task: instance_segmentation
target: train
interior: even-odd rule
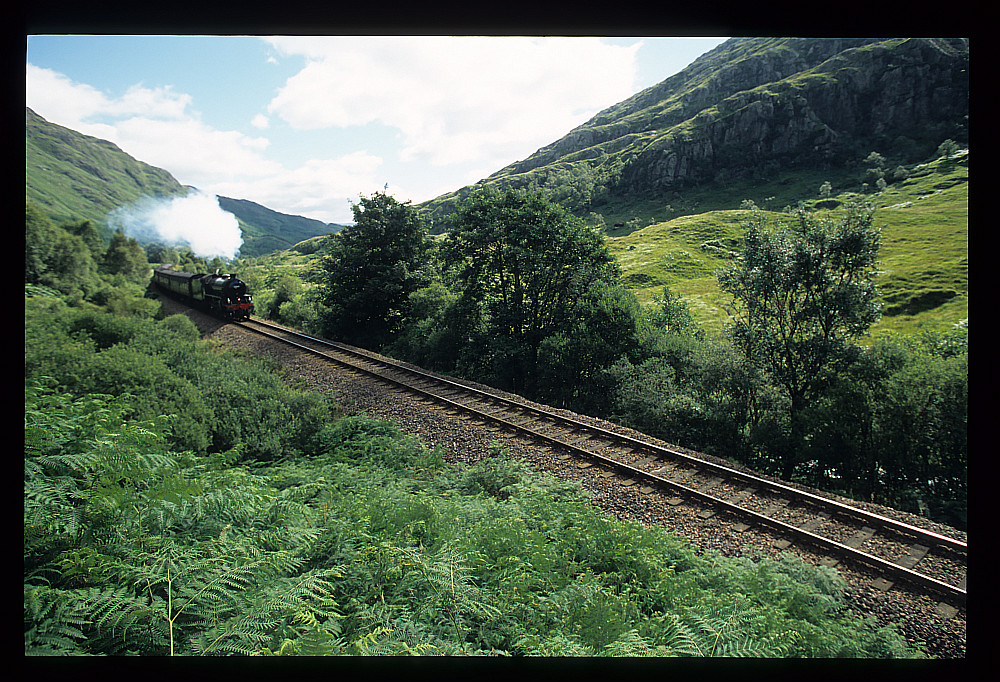
[[[170,264],[164,264],[155,268],[153,274],[153,282],[159,289],[180,299],[192,306],[228,320],[248,319],[255,311],[253,299],[245,283],[234,274],[219,274],[193,273],[174,270]]]

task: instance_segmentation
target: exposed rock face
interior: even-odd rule
[[[720,80],[729,81],[742,71],[747,85],[801,67],[806,67],[778,80],[739,90],[738,79],[731,87],[738,91],[707,107],[688,120],[682,131],[676,127],[659,132],[626,166],[621,177],[627,191],[662,190],[679,184],[709,180],[721,173],[742,176],[769,164],[822,166],[846,161],[851,152],[864,154],[872,150],[903,153],[914,140],[935,145],[948,136],[960,136],[967,121],[969,90],[967,45],[925,39],[883,42],[848,48],[814,66],[790,54],[785,60],[751,58],[745,67],[721,71]]]
[[[787,166],[827,167],[858,162],[873,149],[907,164],[925,159],[945,137],[967,143],[969,96],[969,47],[967,39],[844,39],[734,38],[705,54],[680,73],[604,111],[551,145],[487,178],[485,182],[525,186],[532,182],[542,186],[552,165],[590,164],[610,194],[653,194],[715,179],[745,177]]]

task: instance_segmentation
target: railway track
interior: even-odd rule
[[[872,586],[882,590],[905,585],[925,590],[939,600],[936,613],[947,618],[966,606],[967,544],[955,539],[761,477],[692,456],[664,446],[604,429],[528,404],[482,391],[453,380],[343,344],[305,335],[277,325],[253,319],[236,325],[338,363],[426,400],[437,402],[455,415],[464,414],[548,444],[557,458],[579,458],[581,467],[600,466],[606,476],[620,477],[622,486],[639,486],[642,492],[659,491],[669,497],[668,504],[697,504],[701,518],[717,516],[737,534],[757,525],[769,529],[777,547],[805,546],[821,556],[822,565],[866,566],[876,577]]]

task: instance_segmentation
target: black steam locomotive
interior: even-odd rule
[[[176,271],[169,265],[160,265],[154,270],[153,281],[160,289],[181,299],[190,305],[227,319],[247,319],[254,311],[254,305],[245,283],[233,274],[210,274]]]

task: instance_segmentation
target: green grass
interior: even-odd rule
[[[857,196],[856,176],[820,171],[789,172],[769,182],[747,182],[704,186],[671,203],[656,200],[604,205],[599,209],[609,226],[638,217],[642,229],[610,229],[606,247],[622,266],[624,283],[647,306],[667,287],[682,296],[701,326],[711,334],[721,333],[729,318],[726,308],[730,298],[718,289],[716,271],[729,266],[741,247],[744,223],[750,212],[739,207],[744,198],[752,200],[775,220],[786,218],[783,207],[803,204],[835,219],[840,209],[819,208],[828,203],[817,195],[819,186],[829,179],[834,189],[828,204],[842,206]],[[883,319],[872,328],[873,337],[887,332],[915,333],[925,329],[945,329],[968,317],[968,163],[962,159],[949,165],[940,161],[912,167],[910,179],[892,184],[881,193],[866,195],[876,206],[875,223],[882,227],[881,273],[878,280],[883,302]],[[289,268],[299,272],[316,257],[290,250],[244,261],[240,272]]]
[[[873,336],[890,331],[907,333],[927,329],[945,329],[968,317],[968,168],[963,159],[950,163],[937,161],[912,168],[910,179],[891,185],[881,193],[868,195],[876,207],[875,223],[882,228],[881,270],[878,281],[883,301],[883,319],[872,328]],[[738,209],[736,196],[751,199],[778,221],[784,205],[796,205],[795,194],[820,213],[835,218],[840,210],[819,208],[816,192],[824,176],[820,171],[788,175],[772,184],[756,187],[751,184],[731,187],[728,193],[707,189],[687,200],[691,204],[716,208],[660,221],[629,233],[625,228],[611,233],[606,243],[622,267],[624,283],[645,303],[651,303],[665,286],[682,295],[700,324],[711,333],[721,332],[730,315],[724,310],[729,298],[718,289],[714,273],[728,266],[740,246],[747,211]],[[838,183],[834,180],[834,195],[830,197],[842,205],[859,195],[846,191],[836,194]]]

